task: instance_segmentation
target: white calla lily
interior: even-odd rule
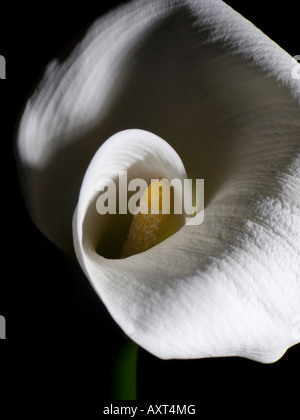
[[[132,339],[150,352],[162,358],[194,358],[236,355],[263,362],[272,362],[280,358],[287,348],[299,342],[299,335],[293,333],[300,306],[300,84],[291,74],[296,61],[250,23],[220,0],[152,1],[137,0],[112,12],[95,23],[65,61],[51,63],[25,107],[17,132],[17,149],[25,194],[30,212],[37,225],[50,239],[67,252],[72,252],[72,219],[74,208],[73,233],[76,255],[84,271],[115,320]],[[112,217],[100,217],[96,211],[96,183],[125,169],[133,176],[153,178],[159,176],[186,178],[185,168],[189,178],[205,178],[205,219],[201,225],[184,226],[166,240],[145,252],[123,259],[106,258],[104,236],[106,228],[116,247],[125,234],[118,225],[113,238]],[[106,139],[118,132],[116,136],[100,147]],[[118,215],[113,222],[122,223]]]

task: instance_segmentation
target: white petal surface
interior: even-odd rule
[[[294,321],[300,311],[300,259],[299,255],[300,217],[300,183],[299,179],[300,155],[300,84],[291,74],[295,64],[289,55],[251,24],[219,0],[153,1],[139,0],[121,8],[96,22],[66,61],[51,63],[25,108],[17,133],[17,150],[29,208],[36,223],[47,236],[67,251],[72,250],[71,221],[83,176],[92,157],[104,140],[119,131],[134,127],[150,131],[165,139],[178,153],[186,167],[189,177],[205,179],[206,206],[204,223],[199,226],[186,226],[165,242],[143,254],[118,262],[98,256],[87,230],[88,252],[85,247],[85,234],[80,223],[84,219],[90,196],[81,195],[75,231],[82,254],[82,263],[94,286],[113,316],[130,337],[157,356],[185,358],[232,355],[239,355],[265,362],[274,361],[290,346],[300,340],[294,332]]]

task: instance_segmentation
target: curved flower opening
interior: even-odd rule
[[[126,206],[123,210],[124,214],[120,214],[120,193],[119,188],[127,188],[131,180],[139,178],[149,185],[152,179],[174,179],[185,180],[187,176],[183,163],[175,151],[163,140],[151,133],[140,130],[126,130],[113,136],[107,140],[94,156],[85,175],[81,189],[78,205],[80,212],[77,216],[77,220],[81,219],[82,231],[85,235],[85,246],[89,247],[105,258],[120,259],[122,252],[122,247],[126,240],[133,217],[128,208],[128,202],[130,198],[130,191],[127,191],[125,202]],[[112,181],[117,188],[112,192],[115,193],[114,214],[99,214],[97,207],[97,202],[99,195],[107,186],[107,180]],[[174,215],[169,214],[171,221],[166,225],[167,236],[172,235],[185,224],[185,218],[183,214]],[[120,179],[120,174],[124,174],[124,180]]]

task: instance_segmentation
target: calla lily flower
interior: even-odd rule
[[[38,85],[27,102],[18,125],[16,147],[24,193],[30,214],[41,231],[62,250],[76,256],[88,279],[114,319],[131,339],[159,358],[198,358],[222,356],[239,356],[266,363],[277,361],[289,347],[299,342],[299,334],[293,333],[300,310],[300,83],[291,74],[297,62],[258,29],[220,0],[178,1],[137,0],[118,8],[95,22],[63,61],[53,60],[46,69]],[[103,179],[115,176],[126,169],[130,177],[149,178],[153,177],[205,179],[205,214],[203,223],[196,225],[183,224],[167,239],[144,252],[121,259],[118,252],[128,229],[128,220],[120,215],[101,216],[96,212],[97,186]]]

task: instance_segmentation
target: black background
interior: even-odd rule
[[[78,33],[98,16],[121,2],[113,1],[70,3],[52,2],[28,3],[21,8],[17,4],[1,5],[0,54],[5,56],[7,64],[7,79],[0,82],[1,112],[1,204],[2,218],[1,235],[1,269],[0,313],[7,318],[7,340],[2,340],[0,346],[1,385],[0,412],[5,400],[7,412],[11,415],[15,412],[30,414],[39,413],[41,417],[50,411],[55,414],[81,412],[83,418],[97,417],[105,400],[111,399],[112,360],[124,338],[118,326],[111,319],[84,277],[74,276],[69,263],[56,247],[43,237],[33,224],[27,214],[19,188],[12,147],[15,124],[25,100],[45,65],[67,45]],[[169,402],[188,401],[197,402],[201,410],[209,409],[211,416],[219,409],[224,415],[239,411],[242,418],[251,408],[259,416],[263,405],[268,411],[283,405],[285,409],[296,409],[299,404],[295,397],[295,379],[299,377],[300,349],[299,344],[290,349],[282,359],[275,364],[264,365],[238,358],[227,358],[187,361],[161,361],[140,348],[138,363],[138,397],[142,400]],[[299,18],[293,1],[278,2],[260,1],[227,1],[230,5],[251,21],[293,56],[300,53]]]

